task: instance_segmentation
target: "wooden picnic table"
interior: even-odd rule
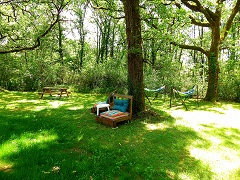
[[[41,98],[40,96],[41,100],[43,98],[44,94],[50,94],[51,97],[53,94],[58,94],[60,97],[61,99],[62,95],[67,95],[69,97],[70,92],[67,91],[67,88],[62,88],[48,87],[44,87],[42,90],[41,94],[40,92]]]

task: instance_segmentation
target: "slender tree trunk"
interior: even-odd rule
[[[110,35],[111,27],[111,23],[112,19],[111,19],[107,22],[109,23],[105,25],[107,26],[106,29],[105,43],[104,47],[105,45],[104,50],[105,48],[105,59],[107,59],[109,52],[109,46],[110,42],[109,44]]]
[[[135,114],[137,113],[145,110],[144,88],[143,77],[143,64],[142,45],[141,28],[141,24],[139,8],[139,0],[123,0],[125,16],[126,28],[127,39],[128,45],[128,86],[129,94],[134,96],[133,107],[133,113]]]
[[[105,47],[106,43],[106,32],[107,26],[105,22],[103,23],[103,27],[101,31],[101,35],[100,39],[101,37],[100,52],[100,62],[103,63],[104,59],[105,49],[106,45]]]
[[[111,33],[110,49],[110,57],[113,58],[114,57],[114,53],[115,47],[114,49],[115,35],[115,26],[116,26],[114,22],[113,27]]]
[[[157,51],[155,45],[155,41],[153,38],[151,41],[151,60],[152,66],[155,66],[156,56]]]
[[[58,49],[60,60],[60,61],[62,64],[63,66],[64,63],[63,58],[63,54],[62,39],[63,35],[62,30],[63,32],[61,25],[60,19],[60,15],[57,16],[58,20],[58,47],[59,45]]]
[[[100,38],[101,40],[100,36],[101,37],[99,28],[97,28],[97,42],[96,55],[96,63],[98,64],[100,60],[100,54],[99,56],[100,52],[99,54],[100,50]]]

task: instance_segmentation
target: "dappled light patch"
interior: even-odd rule
[[[12,103],[7,105],[6,104],[5,109],[13,110],[17,109],[17,104]]]
[[[85,107],[82,105],[78,105],[80,106],[75,106],[67,108],[70,110],[76,110],[83,109]]]
[[[142,124],[146,124],[145,125],[148,131],[149,129],[150,131],[153,130],[163,130],[170,127],[168,126],[170,125],[167,125],[163,123],[159,123],[153,124],[144,123]]]
[[[6,172],[10,172],[12,170],[13,164],[14,163],[9,163],[2,161],[0,161],[0,173],[1,171]]]
[[[216,177],[224,177],[227,179],[231,179],[231,174],[239,169],[240,165],[240,163],[239,150],[234,150],[229,148],[225,148],[223,147],[219,148],[218,144],[219,142],[212,141],[213,144],[210,148],[206,149],[191,147],[190,146],[190,150],[191,156],[192,156],[199,160],[200,160],[210,167],[211,171],[215,173],[216,179],[219,179]]]
[[[9,139],[11,140],[7,141],[0,146],[0,159],[6,157],[7,157],[24,149],[36,145],[43,147],[45,147],[45,143],[55,140],[58,138],[56,134],[53,134],[46,131],[41,131],[43,132],[35,133],[25,133],[20,136],[20,137]]]
[[[16,156],[21,152],[27,149],[32,148],[36,146],[41,149],[45,149],[48,147],[48,143],[52,141],[54,141],[58,138],[56,134],[46,131],[42,131],[38,133],[34,133],[26,132],[21,135],[22,136],[16,137],[14,136],[7,141],[0,145],[0,171],[8,172],[9,171],[13,168],[16,162],[15,163],[12,157],[12,156]]]
[[[223,105],[223,108],[217,107],[213,107],[208,111],[198,110],[192,111],[176,110],[169,112],[176,120],[175,126],[183,126],[191,128],[196,132],[198,132],[201,138],[195,141],[189,145],[189,149],[191,156],[199,160],[205,164],[214,173],[213,177],[216,179],[219,177],[223,177],[231,179],[232,174],[238,170],[240,166],[240,158],[239,154],[240,142],[240,138],[239,131],[240,133],[239,110],[229,105]]]
[[[208,125],[213,124],[217,126],[218,127],[223,127],[240,128],[239,118],[238,116],[239,110],[233,109],[230,108],[230,109],[222,111],[225,112],[221,114],[212,112],[204,111],[189,111],[179,110],[173,111],[172,110],[171,115],[180,121],[176,121],[177,124],[182,124],[189,125],[197,131],[201,131],[202,127],[198,125],[202,124],[206,124]]]
[[[47,109],[55,109],[62,108],[62,107],[73,111],[74,110],[79,110],[83,109],[87,106],[91,107],[95,102],[95,96],[90,97],[85,95],[82,95],[80,100],[78,101],[75,100],[79,98],[78,95],[71,94],[71,97],[57,98],[47,97],[43,99],[39,99],[38,95],[34,93],[26,93],[28,92],[22,93],[25,95],[23,96],[18,96],[14,95],[17,93],[11,92],[13,93],[9,93],[6,95],[1,94],[2,99],[1,97],[0,101],[2,105],[0,108],[18,112],[19,111],[29,111],[38,112]],[[11,96],[11,100],[7,100],[10,98]]]
[[[17,100],[16,102],[21,103],[39,103],[39,100],[31,99],[32,100],[26,99],[19,99],[21,100]]]
[[[54,108],[57,108],[65,104],[66,104],[66,102],[60,101],[52,101],[47,103],[49,104],[49,105]]]

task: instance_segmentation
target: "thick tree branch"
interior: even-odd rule
[[[183,49],[195,50],[200,52],[206,55],[208,55],[208,51],[204,50],[202,47],[187,45],[183,44],[179,44],[175,42],[171,42],[171,44],[174,44],[172,45],[177,46]]]
[[[232,23],[236,15],[236,14],[240,12],[240,0],[237,0],[237,2],[235,6],[232,10],[230,15],[226,23],[226,24],[223,29],[220,40],[220,43],[222,43],[222,42],[226,37],[230,28],[231,28]]]
[[[97,3],[97,6],[94,6],[91,2],[90,5],[93,9],[100,10],[113,11],[113,8],[109,7],[105,7],[99,6]],[[124,16],[119,16],[117,17],[110,14],[107,14],[114,19],[123,19],[126,17]],[[123,10],[119,9],[114,9],[115,12],[118,12],[123,13]]]
[[[25,0],[14,2],[15,0],[8,0],[10,1],[6,1],[0,2],[0,5],[4,4],[8,4],[13,2],[15,3],[19,3],[30,2],[30,0]]]
[[[19,47],[11,49],[10,50],[0,51],[0,54],[4,54],[16,52],[20,52],[26,50],[33,50],[40,46],[41,44],[41,38],[42,38],[51,31],[54,26],[58,21],[58,19],[56,19],[49,27],[45,32],[36,38],[36,41],[34,45],[33,46],[18,48]]]
[[[113,8],[109,7],[105,7],[97,5],[98,6],[94,6],[91,2],[90,5],[93,9],[102,10],[113,10]],[[114,11],[119,12],[123,12],[123,10],[119,9],[114,9]]]
[[[191,23],[198,26],[205,27],[210,27],[210,23],[206,23],[198,21],[192,16],[190,14],[189,18],[191,19]]]
[[[214,13],[209,9],[208,8],[204,8],[198,0],[190,0],[192,1],[185,0],[181,0],[181,1],[186,7],[195,12],[201,12],[206,18],[210,24],[210,25],[213,24],[215,17]],[[194,4],[190,3],[188,2],[194,2]]]
[[[202,7],[200,2],[197,0],[189,0],[191,1],[187,0],[182,0],[182,3],[187,7],[192,10],[196,12],[201,12],[201,7]],[[189,2],[193,2],[196,4],[191,3]]]

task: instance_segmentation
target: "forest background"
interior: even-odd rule
[[[128,74],[127,63],[127,41],[123,5],[121,1],[52,0],[48,1],[34,0],[33,1],[0,1],[0,45],[0,85],[3,89],[18,91],[39,91],[45,86],[56,86],[60,85],[71,86],[75,91],[104,93],[116,90],[123,93],[127,93]],[[189,89],[194,85],[198,85],[201,96],[205,97],[208,84],[208,62],[206,57],[197,50],[187,50],[175,45],[176,43],[196,45],[205,48],[211,43],[211,34],[208,28],[201,26],[194,25],[191,20],[192,11],[186,8],[179,8],[174,1],[140,1],[141,29],[142,35],[144,86],[151,89],[156,89],[165,84],[169,93],[171,86],[183,91]],[[240,43],[239,38],[240,28],[240,12],[234,19],[225,41],[221,44],[219,56],[219,64],[220,68],[218,92],[220,100],[240,101]],[[227,19],[234,4],[240,1],[222,1],[222,18]],[[214,9],[216,3],[211,1],[202,1],[201,3],[210,9]],[[197,12],[193,17],[203,22],[203,16]],[[194,4],[199,1],[188,1]]]

